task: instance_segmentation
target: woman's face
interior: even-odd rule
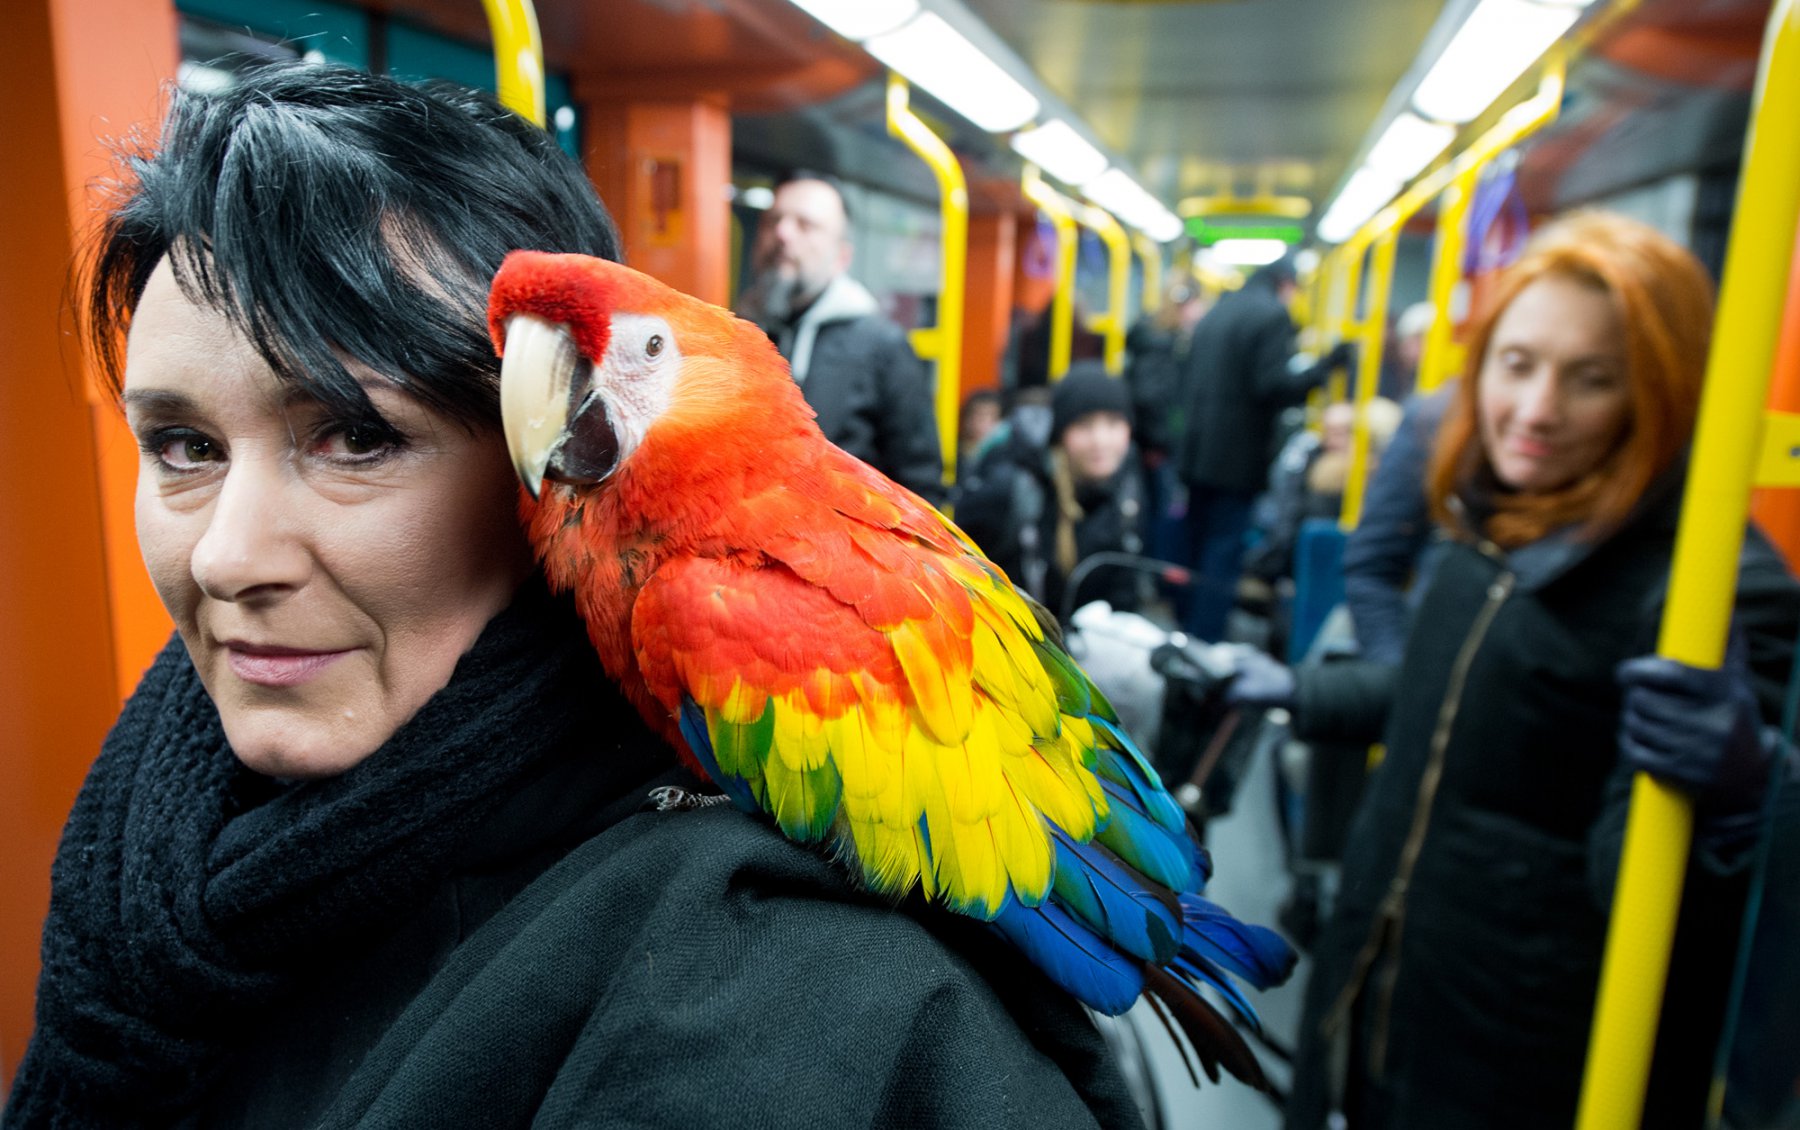
[[[1601,464],[1620,441],[1630,420],[1630,398],[1622,322],[1610,298],[1601,290],[1566,277],[1547,275],[1526,286],[1502,313],[1495,326],[1478,378],[1480,433],[1489,461],[1503,485],[1524,492],[1547,492],[1569,485]]]
[[[273,776],[300,778],[341,774],[374,752],[435,693],[530,569],[530,555],[515,517],[516,485],[500,435],[467,431],[368,371],[358,373],[373,403],[401,438],[338,420],[326,406],[278,378],[219,312],[192,303],[180,292],[166,261],[152,274],[130,329],[124,389],[127,420],[142,449],[136,507],[138,537],[149,572],[220,715],[233,751],[248,767]]]
[[[1131,428],[1126,417],[1116,412],[1098,411],[1084,415],[1068,425],[1063,431],[1061,443],[1067,454],[1070,466],[1076,478],[1085,481],[1101,480],[1113,475],[1124,461],[1130,446]]]

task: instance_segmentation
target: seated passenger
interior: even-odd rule
[[[1644,770],[1693,798],[1697,823],[1643,1125],[1700,1126],[1732,968],[1749,856],[1772,771],[1793,783],[1793,750],[1765,725],[1777,718],[1800,616],[1800,589],[1768,543],[1752,527],[1739,564],[1732,648],[1717,672],[1644,655],[1655,642],[1711,325],[1712,287],[1700,263],[1665,237],[1636,221],[1590,213],[1547,228],[1503,276],[1470,338],[1471,368],[1439,433],[1427,486],[1435,513],[1452,537],[1430,575],[1398,669],[1336,663],[1294,672],[1249,655],[1231,693],[1242,702],[1288,704],[1302,733],[1385,721],[1385,758],[1369,781],[1349,837],[1336,913],[1316,951],[1288,1126],[1315,1130],[1339,1104],[1355,1128],[1569,1126],[1578,1099],[1632,773]],[[1348,1042],[1348,1088],[1333,1094],[1332,1041]]]
[[[958,524],[1010,578],[1057,615],[1094,600],[1106,600],[1117,610],[1135,610],[1139,605],[1143,574],[1121,567],[1098,567],[1088,574],[1072,601],[1065,599],[1065,582],[1080,561],[1100,552],[1142,553],[1143,477],[1131,441],[1131,410],[1127,387],[1096,361],[1077,362],[1052,390],[1048,432],[1040,431],[1041,409],[1029,403],[1016,408],[965,481],[955,512]]]
[[[1350,467],[1355,405],[1340,401],[1325,408],[1320,433],[1300,432],[1290,439],[1271,468],[1269,490],[1258,500],[1255,533],[1259,536],[1245,558],[1245,574],[1269,584],[1293,575],[1293,550],[1303,522],[1316,518],[1336,520],[1340,515]],[[1366,408],[1369,433],[1368,465],[1364,475],[1372,477],[1400,419],[1400,407],[1390,399],[1374,398]]]

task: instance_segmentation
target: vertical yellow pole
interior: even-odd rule
[[[887,91],[888,131],[902,140],[933,169],[940,191],[941,238],[940,285],[936,326],[914,330],[911,340],[920,357],[936,363],[936,410],[943,463],[943,481],[949,486],[954,480],[959,433],[957,425],[961,390],[961,365],[967,267],[968,197],[965,177],[952,151],[909,107],[909,85],[899,75],[890,73]]]
[[[1429,392],[1441,386],[1460,366],[1452,335],[1453,323],[1451,306],[1456,285],[1460,281],[1466,244],[1467,215],[1482,168],[1481,164],[1472,164],[1455,178],[1440,202],[1428,295],[1433,309],[1433,320],[1427,333],[1416,379],[1416,391]]]
[[[1367,407],[1377,391],[1384,349],[1386,321],[1401,219],[1395,216],[1392,226],[1377,238],[1371,258],[1368,300],[1358,350],[1358,369],[1354,394],[1356,411],[1349,468],[1340,517],[1340,528],[1347,532],[1354,530],[1359,523],[1367,477],[1369,453]]]
[[[494,45],[497,90],[500,102],[541,128],[546,124],[545,82],[542,43],[534,8],[530,0],[483,0]]]
[[[1048,380],[1053,383],[1060,380],[1069,368],[1072,350],[1073,304],[1077,247],[1076,223],[1069,202],[1043,181],[1036,165],[1027,164],[1023,176],[1023,195],[1051,218],[1057,238],[1056,281],[1053,301],[1048,370]]]
[[[1108,311],[1095,321],[1103,335],[1105,367],[1114,376],[1122,375],[1124,368],[1127,293],[1129,281],[1131,252],[1124,229],[1108,212],[1092,205],[1084,205],[1077,214],[1079,221],[1098,235],[1108,250]]]
[[[1732,227],[1658,648],[1660,654],[1691,665],[1716,668],[1723,656],[1758,444],[1745,438],[1759,435],[1784,299],[1782,281],[1787,279],[1800,213],[1800,0],[1778,0],[1771,14]],[[1683,794],[1639,773],[1633,789],[1577,1123],[1578,1130],[1606,1130],[1639,1125],[1692,832],[1692,807]]]
[[[1153,314],[1160,310],[1163,299],[1163,285],[1162,281],[1163,265],[1161,247],[1141,232],[1132,232],[1131,237],[1132,246],[1140,261],[1142,274],[1142,296],[1140,305],[1144,314]]]

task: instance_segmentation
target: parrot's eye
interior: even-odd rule
[[[645,349],[648,357],[653,358],[658,356],[663,352],[664,346],[664,338],[660,335],[652,335],[646,343]]]

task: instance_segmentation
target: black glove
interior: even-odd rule
[[[1621,663],[1616,675],[1625,690],[1620,721],[1620,755],[1634,770],[1646,772],[1694,797],[1700,830],[1719,832],[1753,823],[1767,788],[1771,747],[1765,744],[1758,702],[1751,685],[1743,640],[1734,632],[1720,669],[1698,668],[1652,654]]]
[[[1231,644],[1233,657],[1235,672],[1225,691],[1225,702],[1234,705],[1262,708],[1292,708],[1296,692],[1296,681],[1292,669],[1271,657],[1259,649],[1247,644]]]
[[[1356,354],[1355,346],[1348,340],[1338,342],[1328,353],[1325,360],[1325,367],[1327,371],[1334,371],[1341,368],[1353,371]]]

